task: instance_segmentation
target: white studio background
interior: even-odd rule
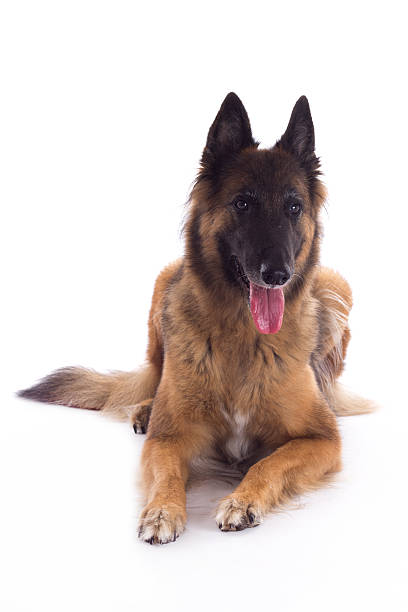
[[[405,183],[407,160],[406,22],[403,2],[236,2],[2,1],[0,5],[0,151],[2,306],[1,327],[2,368],[1,439],[0,603],[4,612],[25,611],[236,610],[267,609],[283,611],[406,610],[407,397],[405,392],[407,331],[406,237],[407,201]],[[190,495],[190,518],[186,532],[176,544],[153,548],[136,541],[136,522],[141,503],[137,491],[138,460],[143,442],[129,427],[90,413],[18,400],[13,393],[59,366],[78,364],[102,370],[135,368],[144,358],[147,316],[155,276],[164,265],[182,253],[180,229],[189,188],[195,176],[208,129],[225,95],[232,89],[241,97],[250,115],[255,138],[271,146],[285,129],[293,104],[302,93],[308,95],[316,130],[316,141],[330,195],[324,222],[323,262],[341,271],[353,286],[355,301],[345,383],[382,405],[375,415],[341,419],[345,468],[336,485],[302,499],[300,508],[272,516],[258,529],[221,535],[210,515],[222,491],[213,486]]]

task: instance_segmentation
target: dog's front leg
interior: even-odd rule
[[[185,487],[188,477],[190,460],[195,454],[199,453],[205,443],[205,437],[193,426],[187,428],[184,423],[183,431],[177,432],[173,430],[170,434],[152,436],[146,440],[143,450],[142,459],[142,473],[147,500],[147,504],[143,510],[140,517],[138,534],[141,539],[152,544],[162,544],[175,541],[183,531],[186,521],[186,496]]]
[[[340,459],[341,443],[335,419],[328,407],[320,405],[317,411],[318,417],[315,423],[311,423],[310,433],[300,434],[284,444],[271,454],[253,465],[235,491],[220,502],[216,514],[216,520],[221,531],[236,531],[259,525],[266,513],[285,502],[293,495],[302,493],[314,488],[330,474],[339,470],[341,463]]]
[[[141,539],[152,544],[157,543],[163,544],[176,540],[184,529],[186,518],[186,499],[185,486],[188,475],[188,460],[182,439],[175,437],[164,439],[157,438],[149,439],[145,442],[142,457],[142,470],[147,499],[147,505],[143,510],[140,517],[138,534]]]

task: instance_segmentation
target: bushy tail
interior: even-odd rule
[[[372,401],[361,397],[351,391],[338,382],[335,382],[331,390],[329,399],[331,407],[337,416],[348,416],[371,413],[377,409],[377,405]]]
[[[43,378],[39,383],[30,388],[18,392],[19,396],[38,401],[93,410],[99,410],[121,420],[127,420],[128,414],[126,408],[144,400],[154,397],[159,381],[159,375],[155,368],[149,364],[133,372],[114,372],[107,374],[101,374],[85,368],[71,367],[60,369]]]

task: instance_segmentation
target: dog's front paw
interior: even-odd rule
[[[254,503],[250,503],[233,495],[230,495],[220,501],[216,513],[215,519],[221,531],[239,531],[249,527],[254,527],[259,525],[262,521],[263,517],[259,507]]]
[[[142,512],[139,522],[138,535],[140,539],[151,544],[164,544],[175,541],[180,535],[184,529],[186,521],[186,514],[184,509],[178,506],[171,504],[167,504],[160,507],[149,504]]]

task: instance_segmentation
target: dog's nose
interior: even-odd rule
[[[281,270],[277,270],[267,267],[261,271],[262,280],[267,284],[273,286],[278,286],[283,285],[289,280],[290,276],[289,272],[285,270],[285,271]]]

